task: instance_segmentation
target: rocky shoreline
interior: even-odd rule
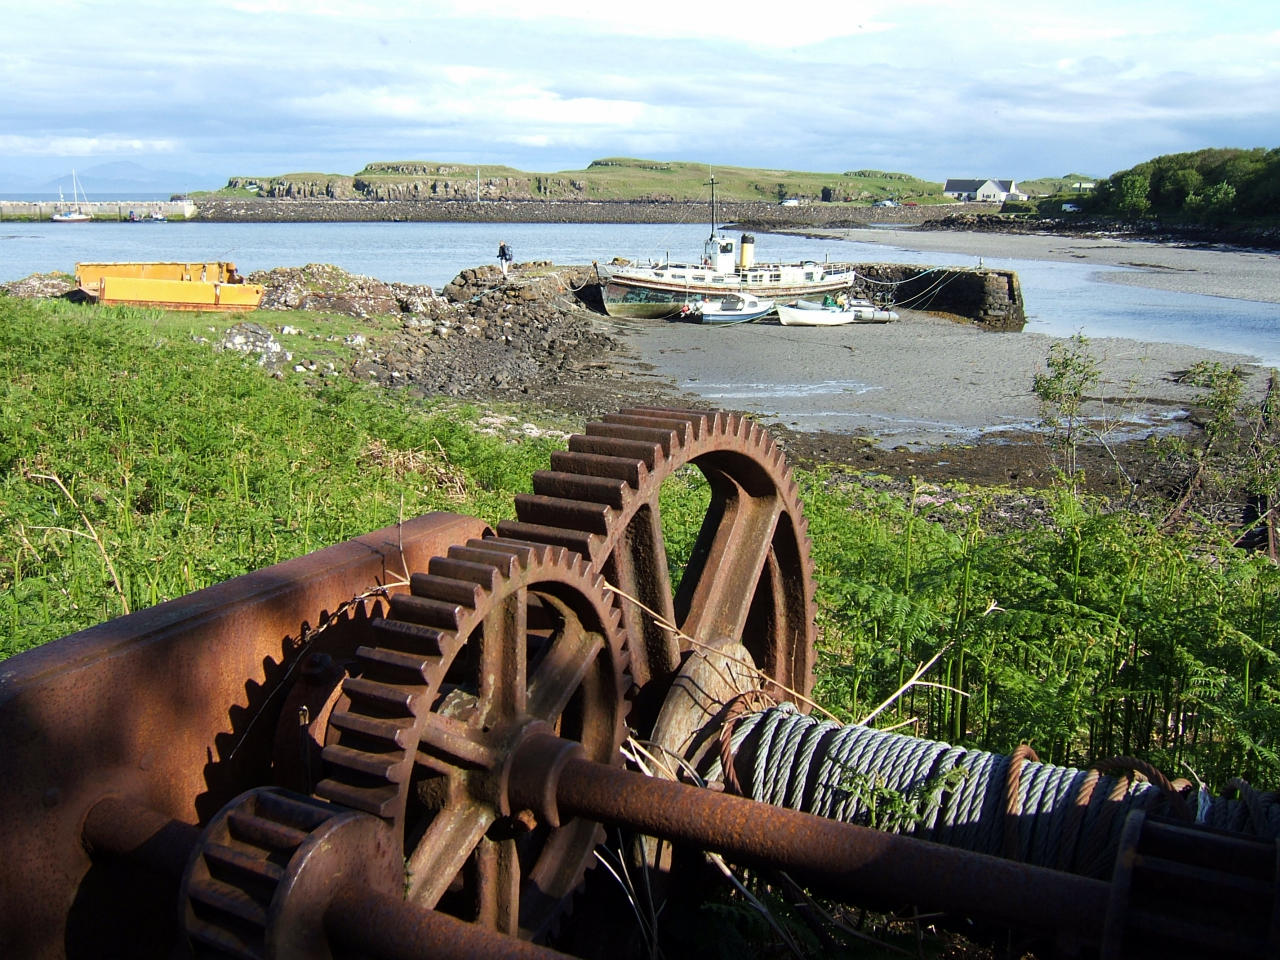
[[[1121,220],[1086,216],[1042,217],[1002,216],[992,203],[976,203],[883,207],[812,203],[790,207],[773,203],[724,201],[718,205],[718,220],[745,230],[794,232],[806,229],[854,229],[870,226],[889,226],[934,231],[1056,235],[1084,237],[1114,237],[1165,243],[1218,245],[1280,251],[1280,226],[1175,224],[1154,220]],[[211,222],[347,222],[578,223],[681,223],[706,218],[707,204],[682,201],[642,201],[413,199],[253,198],[201,197],[191,220]]]

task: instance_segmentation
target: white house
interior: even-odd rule
[[[1027,195],[1017,190],[1016,181],[1010,180],[946,179],[942,193],[961,201],[1002,202],[1008,199],[1023,200],[1027,199]]]

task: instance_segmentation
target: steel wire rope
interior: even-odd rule
[[[1144,762],[1122,757],[1085,770],[1040,762],[1028,746],[1009,756],[862,726],[846,726],[800,714],[793,704],[784,703],[761,712],[741,714],[726,731],[728,755],[741,756],[752,776],[740,791],[756,800],[857,823],[872,820],[884,789],[923,804],[923,809],[875,825],[977,852],[1008,857],[1037,865],[1100,877],[1108,876],[1127,813],[1137,809],[1177,815],[1211,826],[1273,839],[1280,836],[1280,794],[1255,790],[1241,779],[1227,785],[1238,797],[1199,795],[1199,814],[1183,803],[1185,793]],[[966,771],[958,783],[948,782],[957,769]]]
[[[913,308],[927,298],[931,301],[938,293],[957,278],[958,274],[952,273],[948,275],[944,274],[923,290],[908,297],[897,305],[905,308]]]
[[[855,270],[851,272],[853,277],[873,286],[896,287],[905,284],[934,272],[953,269],[946,267],[930,267],[912,276],[895,281],[879,280],[859,273]]]

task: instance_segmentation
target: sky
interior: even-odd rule
[[[938,0],[807,0],[803,3],[573,2],[566,0],[233,0],[229,2],[6,0],[0,51],[0,192],[106,163],[125,162],[198,180],[157,188],[217,188],[232,176],[269,176],[292,172],[355,173],[368,162],[407,160],[506,165],[530,172],[580,171],[595,159],[618,156],[804,171],[888,170],[940,181],[952,176],[1027,179],[1075,173],[1103,177],[1159,155],[1213,147],[1280,147],[1280,3],[1164,0],[942,2]]]

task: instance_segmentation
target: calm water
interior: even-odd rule
[[[679,260],[699,256],[709,224],[608,225],[367,223],[231,224],[180,223],[102,224],[0,223],[0,283],[53,269],[70,272],[77,261],[156,260],[232,260],[243,274],[257,269],[329,262],[352,272],[387,280],[443,286],[464,268],[494,262],[498,242],[506,240],[517,258],[577,265],[619,256],[644,259],[668,253]],[[1187,344],[1255,356],[1265,364],[1280,364],[1280,305],[1166,292],[1107,282],[1099,278],[1112,269],[1076,263],[985,259],[985,265],[1019,272],[1028,315],[1027,330],[1061,336],[1082,333],[1090,338],[1117,337]],[[923,253],[864,243],[761,234],[756,243],[758,259],[827,259],[976,267],[975,257],[940,253]]]

